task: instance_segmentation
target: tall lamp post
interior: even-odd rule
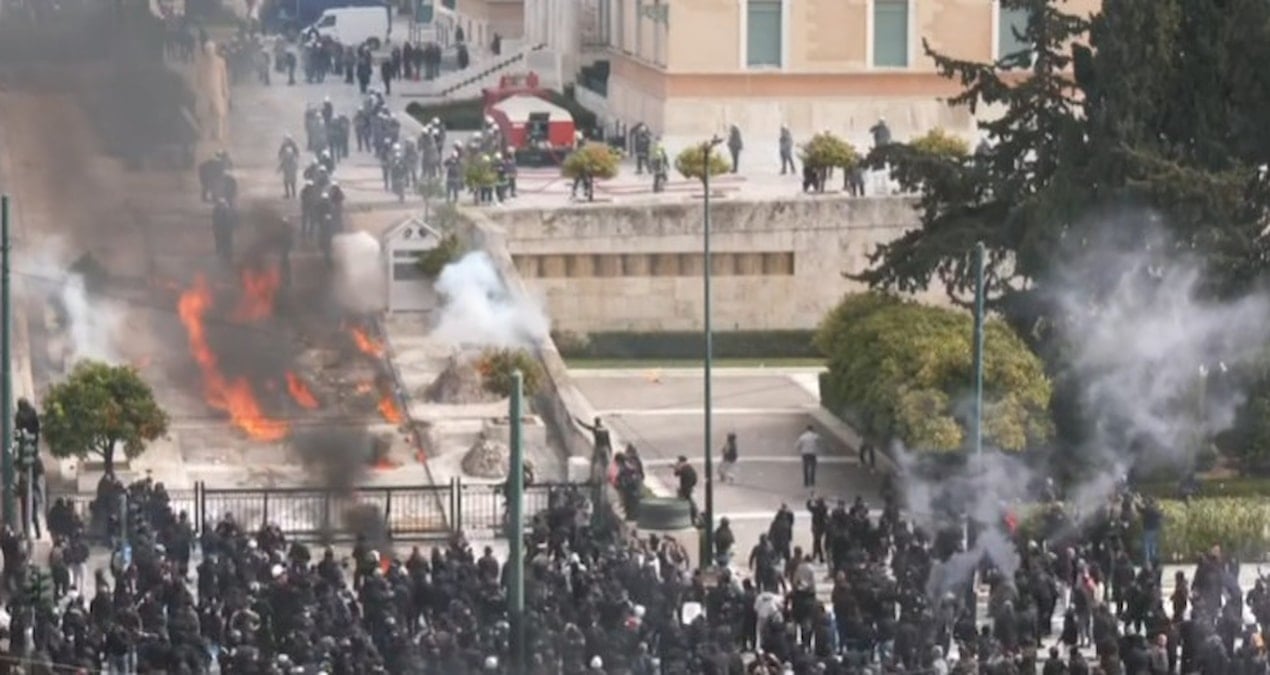
[[[712,260],[711,247],[710,170],[713,149],[723,143],[721,137],[715,136],[702,145],[704,199],[703,234],[704,350],[704,437],[703,442],[705,499],[704,520],[704,534],[706,559],[700,562],[704,568],[714,554],[714,510],[712,444],[712,369],[713,351],[712,328]]]
[[[978,242],[975,247],[974,256],[975,278],[976,278],[973,347],[973,376],[974,406],[972,422],[972,433],[973,451],[977,458],[982,452],[983,377],[984,364],[983,359],[984,343],[985,281],[984,277],[985,259],[985,248],[983,242]]]

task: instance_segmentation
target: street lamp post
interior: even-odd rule
[[[972,434],[973,450],[976,457],[982,454],[983,375],[983,369],[985,293],[984,269],[985,265],[985,248],[983,242],[976,243],[974,254],[974,262],[976,279],[973,348],[973,375],[974,407],[972,423]]]
[[[717,136],[703,144],[703,185],[704,189],[703,242],[704,340],[704,435],[703,439],[705,500],[704,519],[704,549],[707,559],[700,562],[701,566],[705,567],[714,554],[714,510],[712,444],[712,369],[713,351],[712,328],[712,257],[711,250],[710,169],[713,149],[722,143],[722,139]]]

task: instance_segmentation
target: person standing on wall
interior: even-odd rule
[[[798,437],[795,447],[801,458],[803,477],[803,487],[815,488],[816,472],[818,460],[820,440],[812,425],[808,425],[803,433]]]

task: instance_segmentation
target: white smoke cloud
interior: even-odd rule
[[[34,300],[53,310],[55,325],[50,326],[52,333],[48,347],[50,358],[68,368],[78,360],[91,359],[117,364],[125,361],[120,350],[121,331],[125,323],[126,309],[122,303],[89,292],[87,283],[82,275],[71,271],[74,261],[64,241],[54,238],[40,242],[39,246],[24,252],[15,270],[22,276],[25,300]]]
[[[434,335],[457,344],[509,348],[532,348],[548,337],[549,322],[540,305],[530,298],[510,291],[504,283],[494,263],[484,251],[474,251],[443,268],[435,284],[436,291],[442,296],[444,303]]]
[[[1091,421],[1089,454],[1106,464],[1124,469],[1133,464],[1189,468],[1201,434],[1208,437],[1230,426],[1245,393],[1219,379],[1222,373],[1258,356],[1266,345],[1265,328],[1270,317],[1270,299],[1261,293],[1214,301],[1204,287],[1204,267],[1191,256],[1168,251],[1160,234],[1148,234],[1145,240],[1102,248],[1062,272],[1054,299],[1065,321],[1058,328],[1067,350],[1064,361],[1081,384],[1082,417]]]
[[[387,278],[380,244],[376,237],[361,231],[336,235],[333,239],[332,250],[336,271],[334,287],[335,299],[345,311],[363,314],[378,312],[386,306]]]
[[[1236,369],[1262,354],[1267,342],[1263,330],[1270,318],[1270,298],[1259,293],[1218,300],[1205,287],[1204,266],[1192,256],[1167,246],[1151,213],[1100,223],[1109,240],[1090,243],[1045,286],[1067,370],[1059,375],[1080,382],[1081,417],[1088,425],[1083,459],[1104,467],[1066,489],[1066,501],[1079,511],[1067,514],[1079,521],[1092,515],[1116,491],[1118,482],[1131,467],[1190,469],[1200,440],[1228,428],[1245,396],[1232,377],[1220,382],[1213,376]],[[960,552],[933,568],[926,589],[932,595],[945,593],[970,577],[979,561],[986,557],[1008,578],[1019,565],[1018,556],[1003,527],[1004,517],[1019,505],[1037,499],[1036,488],[1047,474],[1013,457],[988,450],[951,475],[922,475],[914,455],[899,447],[894,453],[905,474],[905,495],[910,519],[930,532],[950,525],[952,513],[963,513],[987,527],[969,551]]]

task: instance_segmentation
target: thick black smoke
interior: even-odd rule
[[[368,461],[376,453],[376,440],[366,427],[351,423],[345,424],[332,424],[309,428],[295,434],[292,441],[293,447],[311,478],[322,488],[349,505],[339,514],[327,514],[342,521],[321,523],[324,539],[329,541],[336,529],[364,537],[368,545],[382,556],[391,556],[393,552],[389,530],[382,507],[375,503],[356,503],[354,490],[366,475]]]

